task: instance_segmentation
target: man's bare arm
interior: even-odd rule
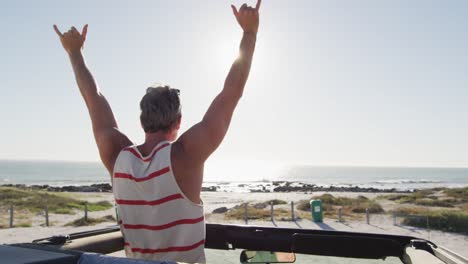
[[[256,42],[256,38],[259,22],[259,10],[262,0],[258,0],[257,4],[255,8],[249,7],[245,4],[238,10],[232,5],[233,12],[238,22],[244,31],[240,46],[240,50],[239,57],[235,60],[225,81],[223,90],[217,96],[212,103],[206,113],[201,122],[195,125],[180,137],[178,141],[182,147],[183,151],[195,165],[202,165],[205,160],[215,151],[222,141],[228,129],[235,108],[243,93],[244,88],[249,75]]]
[[[85,25],[81,33],[77,31],[74,27],[69,31],[63,34],[58,29],[54,24],[54,29],[59,37],[64,48],[68,53],[75,76],[80,92],[83,97],[89,112],[91,118],[94,135],[99,151],[101,159],[108,171],[112,174],[115,161],[120,150],[125,147],[132,144],[130,140],[122,133],[118,129],[117,123],[113,114],[110,106],[105,97],[101,94],[95,81],[85,62],[84,57],[81,51],[87,35],[87,25]]]

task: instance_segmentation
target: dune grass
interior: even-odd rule
[[[23,222],[21,223],[17,224],[19,225],[15,225],[15,227],[32,227],[32,225],[29,221],[29,223],[27,222]]]
[[[276,205],[280,205],[287,204],[287,202],[283,200],[275,199],[271,200],[269,200],[265,202],[262,202],[253,204],[253,207],[257,209],[263,209],[271,206],[271,204]]]
[[[426,228],[428,224],[431,230],[432,229],[451,232],[456,232],[468,234],[468,215],[462,212],[452,211],[448,211],[444,210],[442,211],[431,211],[426,213],[424,217],[404,217],[402,224],[417,227]]]
[[[325,216],[336,216],[338,208],[342,207],[342,213],[351,217],[353,213],[365,213],[368,208],[370,213],[384,213],[384,210],[377,201],[369,200],[367,197],[361,196],[356,197],[358,198],[339,197],[335,197],[330,194],[324,194],[320,196],[315,196],[310,199],[320,199],[322,202],[322,206]],[[303,200],[298,203],[297,209],[304,211],[310,211],[310,200]]]
[[[416,207],[411,207],[407,208],[398,208],[392,211],[403,218],[402,224],[405,225],[423,228],[427,228],[428,222],[429,219],[429,227],[430,229],[468,234],[468,213],[460,211],[443,209],[439,210],[431,210],[426,208]]]
[[[32,225],[32,214],[27,210],[15,210],[14,213],[14,217],[13,226],[16,227],[31,227]],[[5,228],[9,228],[10,224],[10,214],[9,209],[4,209],[0,210],[0,229]]]
[[[369,213],[377,214],[384,213],[384,210],[380,204],[374,201],[371,200],[365,203],[357,203],[352,206],[351,207],[351,211],[354,213],[365,213],[367,208],[369,211]]]
[[[463,212],[468,213],[468,203],[466,203],[458,205],[458,208]]]
[[[72,226],[77,227],[82,226],[95,225],[104,222],[116,222],[116,219],[111,215],[106,215],[106,216],[98,218],[92,218],[88,217],[86,222],[84,218],[84,217],[78,219],[68,223],[64,226]]]
[[[457,188],[445,189],[444,188],[443,193],[449,197],[452,197],[459,200],[462,203],[467,203],[468,201],[468,187],[464,187],[466,188]]]
[[[424,206],[439,207],[454,208],[455,206],[456,200],[452,199],[444,199],[442,200],[437,198],[435,199],[428,198],[424,199],[416,199],[414,202],[414,204]]]
[[[73,214],[75,209],[83,210],[86,203],[89,211],[99,211],[111,208],[113,205],[107,201],[102,201],[94,203],[90,203],[85,201],[72,198],[68,196],[36,190],[26,190],[8,187],[0,187],[0,207],[9,208],[12,204],[16,209],[23,210],[27,210],[33,213],[44,211],[45,206],[47,205],[50,212],[60,214]]]
[[[429,211],[427,208],[417,207],[398,207],[391,211],[391,212],[396,214],[399,215],[421,215],[421,216],[425,215],[429,213]]]
[[[419,190],[410,194],[396,194],[381,196],[377,197],[380,199],[386,199],[402,204],[413,204],[423,206],[438,207],[455,208],[464,203],[468,203],[468,187],[463,188],[454,188],[450,189],[444,188],[438,188],[423,190]],[[436,195],[436,193],[443,194],[441,195]]]
[[[253,204],[248,204],[247,209],[248,219],[253,220],[260,220],[271,221],[271,213],[269,209],[265,209],[270,205],[271,200],[266,202]],[[236,206],[228,211],[224,216],[228,219],[243,220],[245,217],[245,202],[243,204]],[[291,220],[291,211],[281,208],[274,208],[274,214],[275,220]],[[277,204],[283,204],[287,202],[281,203],[281,202]]]

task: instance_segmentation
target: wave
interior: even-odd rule
[[[373,182],[371,183],[378,184],[422,184],[439,183],[444,183],[443,181],[433,180],[429,180],[425,179],[417,180],[401,179],[398,179],[394,180],[382,180]]]

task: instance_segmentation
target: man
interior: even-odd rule
[[[141,112],[140,120],[145,133],[145,143],[135,146],[126,135],[120,132],[109,104],[98,88],[91,73],[86,66],[82,52],[88,29],[86,24],[80,34],[74,26],[63,35],[54,24],[54,29],[69,56],[79,88],[90,114],[94,134],[102,162],[112,176],[113,190],[120,219],[121,230],[125,241],[125,252],[128,257],[145,259],[187,262],[205,262],[204,250],[205,228],[202,202],[200,196],[205,161],[215,151],[222,141],[228,129],[234,109],[242,95],[251,66],[259,23],[259,10],[262,0],[258,0],[255,8],[243,4],[239,10],[232,5],[232,10],[237,21],[244,31],[240,46],[240,54],[233,64],[225,81],[223,90],[216,96],[202,120],[177,138],[181,120],[181,109],[178,91],[167,86],[150,87],[140,102]]]

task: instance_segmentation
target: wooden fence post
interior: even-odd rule
[[[46,205],[45,210],[45,214],[46,226],[49,227],[49,218],[48,209],[48,205]]]
[[[13,228],[13,224],[14,212],[14,208],[12,204],[10,207],[10,228]]]
[[[370,209],[366,208],[366,220],[367,224],[370,224],[369,210]]]
[[[88,220],[88,209],[87,204],[86,202],[84,209],[84,221],[87,222]]]
[[[294,205],[294,201],[291,201],[291,217],[292,221],[295,221],[296,220],[295,217]]]
[[[248,205],[249,204],[245,203],[245,214],[244,216],[245,224],[248,225]]]
[[[270,202],[270,217],[272,222],[275,222],[274,215],[274,206],[273,202]]]
[[[429,220],[429,216],[426,216],[427,226],[428,236],[428,240],[432,239],[431,238],[430,231]]]
[[[338,220],[341,224],[342,222],[342,208],[340,208],[342,207],[338,208]]]

